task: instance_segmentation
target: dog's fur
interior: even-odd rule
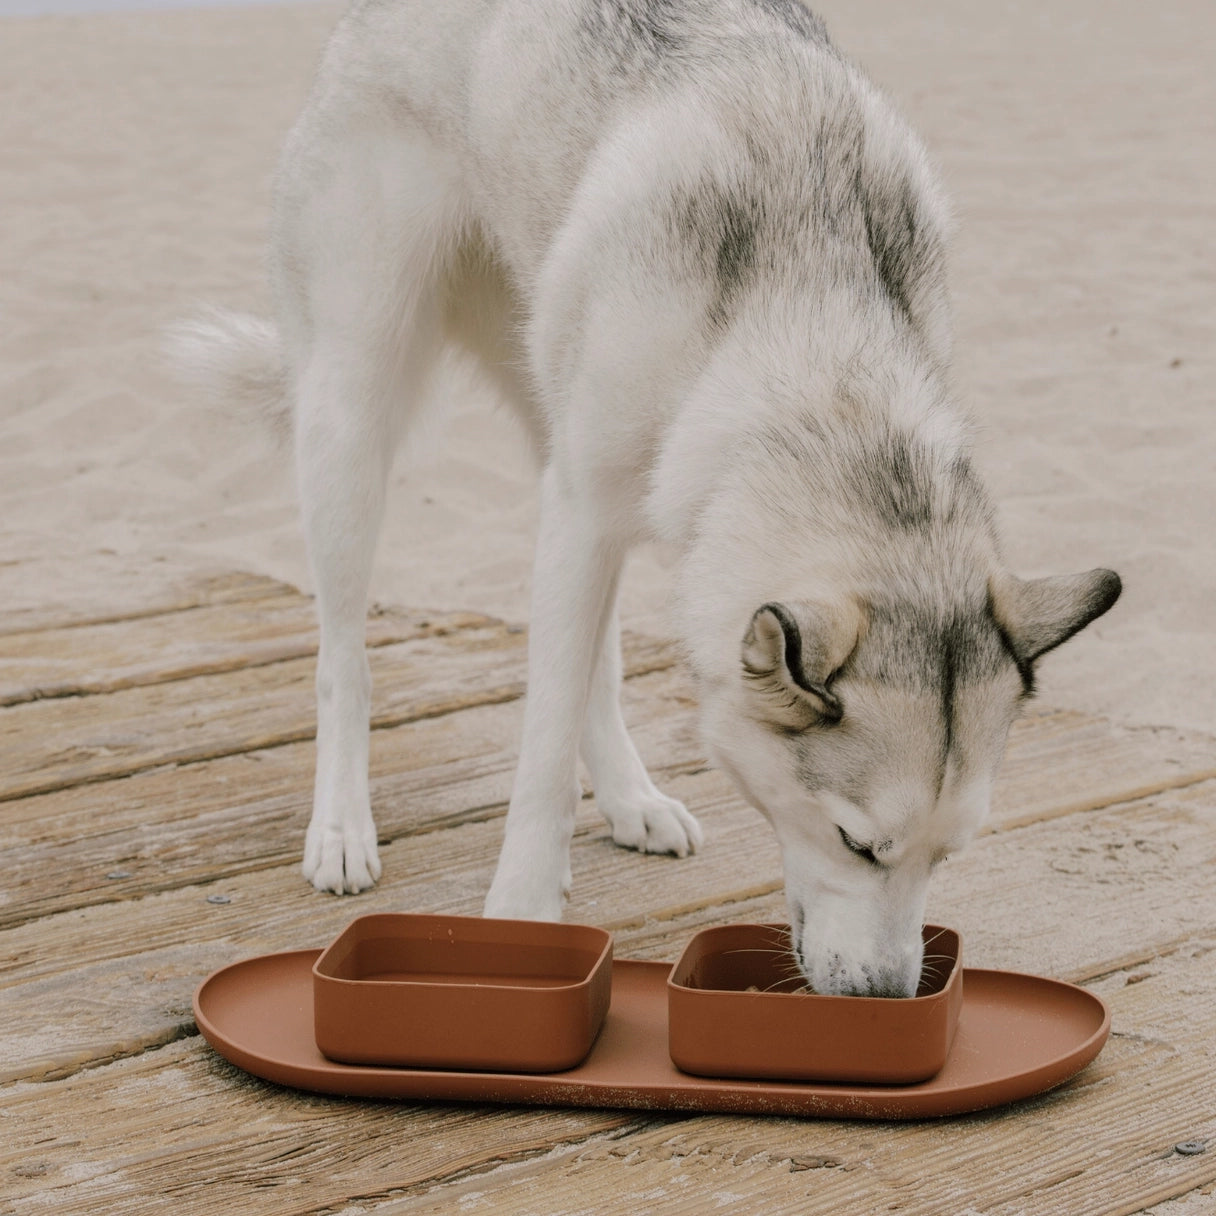
[[[792,0],[358,0],[332,36],[306,109],[289,137],[278,178],[272,248],[278,327],[223,314],[179,334],[182,357],[216,388],[285,414],[288,403],[321,628],[316,789],[303,870],[318,889],[355,893],[380,876],[367,781],[369,679],[363,636],[366,592],[392,451],[444,350],[470,353],[526,423],[544,463],[521,762],[486,914],[560,918],[582,755],[615,840],[631,848],[684,855],[702,843],[696,820],[652,785],[621,721],[615,589],[629,546],[659,537],[679,553],[675,616],[700,695],[708,751],[771,822],[780,842],[799,962],[816,991],[911,994],[922,971],[920,928],[930,870],[977,831],[1012,718],[1033,685],[1033,662],[1113,604],[1120,582],[1109,570],[1024,583],[1002,570],[989,500],[969,461],[967,429],[949,394],[950,330],[944,273],[947,209],[921,146],[881,94],[833,48],[819,19]]]

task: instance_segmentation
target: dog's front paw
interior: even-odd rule
[[[652,787],[629,798],[597,798],[600,808],[611,828],[614,842],[620,846],[650,853],[673,854],[681,858],[698,850],[703,842],[703,831],[699,823],[683,804]]]
[[[311,823],[306,837],[303,867],[303,874],[317,890],[341,894],[353,894],[373,887],[381,874],[375,827],[372,822],[355,826],[339,826]]]

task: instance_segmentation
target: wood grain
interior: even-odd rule
[[[0,801],[122,777],[168,763],[186,764],[312,738],[315,728],[313,700],[314,660],[310,655],[258,666],[201,672],[190,678],[121,688],[96,696],[70,696],[13,705],[0,709],[0,752],[11,759],[0,774]],[[409,641],[377,647],[369,653],[373,684],[372,723],[377,728],[519,697],[524,689],[526,636],[497,621],[479,627],[423,635]],[[670,644],[628,637],[624,640],[627,669],[633,673],[673,665],[676,654]]]
[[[385,609],[368,618],[376,690],[371,772],[386,875],[376,890],[348,900],[317,894],[298,875],[299,846],[311,799],[314,633],[310,601],[271,579],[157,566],[134,583],[132,560],[97,555],[55,606],[21,600],[19,567],[0,570],[14,596],[0,626],[0,842],[5,860],[0,898],[0,1211],[317,1213],[762,1212],[1127,1216],[1216,1181],[1216,1155],[1178,1156],[1179,1141],[1216,1138],[1216,884],[1216,749],[1211,738],[1172,730],[1135,730],[1037,705],[1014,729],[985,835],[941,870],[928,915],[962,929],[966,961],[1084,981],[1112,1003],[1115,1035],[1095,1066],[1054,1095],[964,1119],[908,1125],[347,1102],[265,1086],[221,1062],[196,1035],[189,998],[208,970],[253,953],[325,943],[357,913],[406,909],[477,913],[494,866],[518,743],[526,634],[479,614]],[[640,856],[614,848],[590,796],[578,811],[569,917],[611,927],[621,957],[671,958],[705,924],[784,918],[780,861],[771,830],[706,761],[697,735],[695,693],[669,642],[629,637],[624,709],[648,766],[703,819],[707,846],[691,859]]]
[[[30,701],[108,692],[314,656],[318,648],[314,606],[296,592],[271,584],[265,595],[148,616],[81,625],[70,629],[43,629],[0,635],[0,707]],[[471,613],[413,613],[382,611],[368,617],[367,644],[374,647],[490,625],[491,618]]]

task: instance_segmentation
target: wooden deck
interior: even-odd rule
[[[256,576],[190,574],[101,555],[80,565],[54,605],[30,600],[19,564],[0,568],[0,1211],[18,1213],[592,1213],[672,1212],[1114,1215],[1147,1211],[1216,1211],[1216,753],[1213,740],[1166,730],[1133,730],[1037,705],[1014,731],[988,834],[938,878],[930,913],[963,930],[967,962],[1049,974],[1090,985],[1114,1006],[1114,1035],[1096,1064],[1062,1090],[1008,1109],[938,1122],[891,1124],[359,1102],[296,1093],[256,1081],[219,1060],[195,1031],[190,995],[210,969],[253,953],[323,944],[354,915],[378,909],[477,913],[494,863],[513,766],[524,669],[524,632],[473,613],[384,610],[369,618],[375,691],[372,770],[385,876],[376,891],[346,900],[314,893],[297,869],[310,794],[314,634],[310,602],[290,588]],[[642,857],[613,848],[588,798],[574,846],[575,891],[568,917],[613,928],[618,956],[670,958],[702,924],[783,916],[777,853],[770,833],[699,753],[691,692],[670,644],[628,637],[626,711],[652,770],[702,817],[708,845],[691,860]],[[1184,1156],[1173,1146],[1198,1139],[1211,1151]]]

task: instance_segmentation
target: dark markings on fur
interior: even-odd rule
[[[822,44],[827,44],[830,37],[823,20],[796,0],[752,0],[757,6],[771,13],[795,33],[804,38]]]
[[[842,100],[831,114],[822,114],[807,149],[805,188],[809,193],[805,206],[817,229],[849,246],[861,240],[860,199],[862,186],[865,131],[864,117],[855,102]]]
[[[939,794],[945,779],[947,764],[957,737],[957,699],[960,688],[988,684],[1011,665],[1017,665],[1027,691],[1030,675],[1010,652],[1007,641],[985,602],[958,605],[945,611],[938,605],[907,599],[869,605],[867,645],[850,666],[858,677],[899,688],[938,701],[941,726],[936,778]]]
[[[676,199],[672,211],[672,234],[676,242],[687,251],[691,273],[711,285],[713,294],[707,312],[715,325],[722,325],[732,316],[736,302],[751,282],[756,269],[758,252],[765,239],[766,219],[762,205],[741,189],[731,190],[712,180]]]
[[[891,968],[872,968],[868,965],[862,965],[861,972],[864,984],[854,986],[854,994],[882,998],[905,998],[914,995],[898,972]]]
[[[763,605],[760,611],[767,611],[776,618],[783,634],[784,642],[784,657],[785,665],[795,684],[805,691],[814,691],[805,674],[802,661],[802,641],[800,628],[795,620],[780,603],[771,602]]]
[[[1023,698],[1028,699],[1034,696],[1036,689],[1034,665],[1019,655],[1011,639],[1005,630],[994,618],[990,608],[989,613],[1002,645],[1008,658],[1017,668],[1022,684],[1022,692]]]
[[[1091,596],[1085,604],[1082,615],[1076,620],[1068,633],[1057,640],[1052,648],[1066,641],[1095,619],[1108,611],[1120,597],[1122,590],[1122,580],[1116,572],[1109,570],[1103,570],[1103,577],[1094,588]]]
[[[856,411],[856,420],[824,419],[808,412],[787,426],[759,428],[751,440],[778,466],[797,465],[802,477],[811,469],[824,489],[855,518],[869,517],[885,537],[893,532],[943,536],[958,527],[987,529],[992,523],[992,508],[985,488],[968,457],[960,452],[947,462],[913,434],[893,426],[874,425],[871,433],[866,433],[865,406],[843,383],[837,390],[846,411]]]
[[[871,445],[855,452],[850,471],[856,483],[859,503],[876,515],[881,525],[892,530],[921,532],[937,524],[948,528],[962,516],[982,515],[983,489],[967,457],[959,456],[943,469],[931,450],[909,433],[891,428]]]
[[[900,171],[886,177],[866,160],[866,116],[859,105],[843,103],[830,114],[823,114],[808,137],[804,161],[774,161],[758,140],[745,133],[741,140],[748,172],[731,183],[712,178],[672,199],[675,236],[690,252],[695,270],[716,285],[708,307],[711,321],[719,327],[731,321],[743,289],[761,265],[792,285],[804,279],[810,287],[826,277],[864,297],[885,299],[894,313],[915,332],[925,322],[922,307],[943,272],[943,240],[918,200],[912,179]]]
[[[1121,594],[1122,582],[1118,574],[1110,570],[1103,570],[1101,578],[1092,589],[1089,597],[1077,607],[1076,614],[1064,632],[1053,638],[1050,643],[1037,649],[1030,657],[1032,662],[1067,641],[1091,622],[1111,608]]]
[[[877,193],[859,177],[857,189],[861,206],[867,244],[882,287],[893,304],[910,321],[914,321],[913,276],[926,265],[928,251],[920,235],[915,205],[908,182],[893,183],[890,193]]]
[[[914,181],[905,169],[880,170],[866,154],[866,115],[855,102],[822,117],[808,151],[808,183],[813,193],[811,209],[819,229],[841,242],[845,263],[859,286],[872,285],[884,294],[898,314],[915,328],[919,325],[918,305],[927,284],[942,277],[944,265],[944,241],[922,206]]]
[[[938,773],[938,795],[944,783],[948,760],[954,745],[956,730],[956,699],[958,690],[963,684],[987,682],[997,675],[1007,657],[1004,653],[1005,640],[986,603],[981,607],[978,603],[970,611],[958,611],[944,622],[936,636],[930,631],[928,641],[935,641],[940,669],[940,700],[942,724],[942,748]]]
[[[720,208],[720,235],[718,244],[716,264],[717,297],[713,311],[719,320],[724,318],[731,304],[750,277],[755,265],[758,216],[736,200],[724,196]]]
[[[957,650],[960,639],[949,636],[955,631],[951,628],[943,638],[943,644],[941,654],[941,709],[943,725],[943,745],[938,772],[937,791],[939,797],[944,783],[947,763],[953,744],[956,684],[958,676],[957,665]]]
[[[862,465],[859,471],[869,483],[866,499],[890,527],[913,530],[925,528],[933,517],[936,486],[923,449],[906,433],[891,431],[884,438],[884,445],[871,454],[872,461]]]
[[[759,269],[789,290],[821,291],[825,280],[871,304],[880,301],[914,333],[923,333],[944,267],[944,240],[919,189],[912,162],[888,163],[881,151],[867,149],[868,111],[857,98],[846,93],[833,97],[831,106],[806,124],[804,154],[775,157],[759,132],[739,133],[739,168],[732,178],[711,177],[666,199],[675,239],[689,254],[689,273],[715,285],[707,304],[710,322],[721,328],[732,320],[744,289]],[[660,45],[646,30],[678,30],[676,26],[656,18],[618,31],[610,46],[623,45],[621,64],[651,62]],[[833,51],[820,29],[795,0],[747,0],[778,18],[788,17],[815,36],[815,49],[794,45],[795,54],[813,61]],[[661,61],[666,69],[678,71],[684,51]],[[781,37],[785,21],[768,36]]]
[[[1034,663],[1044,654],[1062,644],[1099,616],[1109,610],[1121,595],[1122,581],[1113,570],[1097,570],[1082,578],[1091,578],[1095,575],[1086,598],[1072,606],[1070,615],[1054,622],[1061,632],[1050,629],[1030,643],[1025,639],[1017,640],[998,623],[1003,644],[1022,676],[1025,695],[1032,695],[1034,690]],[[997,615],[990,604],[989,609],[995,620]]]
[[[614,52],[618,58],[618,69],[625,70],[652,63],[678,50],[683,40],[679,28],[681,6],[678,0],[594,0],[587,7],[583,23],[586,30],[594,39],[601,54],[605,49]]]
[[[866,612],[868,623],[865,645],[853,653],[841,674],[842,681],[856,680],[882,685],[910,693],[937,708],[936,754],[924,758],[933,764],[933,779],[938,797],[943,789],[951,754],[964,734],[958,721],[958,695],[965,686],[985,686],[1015,663],[983,598],[950,606],[924,599],[905,597],[868,603]],[[864,806],[871,795],[863,767],[852,773],[834,774],[832,787],[842,796]],[[816,742],[812,735],[805,736],[798,749],[798,777],[810,788],[817,788],[825,779],[817,770]],[[843,692],[844,722],[848,721],[848,691]]]
[[[673,216],[673,236],[690,252],[687,273],[713,286],[705,304],[712,324],[720,329],[731,322],[754,269],[761,267],[787,290],[820,290],[827,281],[869,300],[881,299],[914,332],[926,326],[944,266],[943,240],[931,208],[921,196],[916,162],[868,145],[869,105],[827,62],[840,59],[821,20],[798,0],[736,0],[723,11],[729,22],[720,32],[711,22],[709,9],[689,0],[581,0],[582,32],[596,47],[595,61],[607,69],[597,87],[610,92],[650,91],[655,81],[699,80],[702,87],[725,87],[709,67],[721,50],[718,39],[753,41],[759,55],[774,53],[792,83],[801,75],[824,78],[828,95],[789,132],[805,139],[803,154],[783,145],[776,156],[763,126],[738,132],[740,165],[732,180],[714,179],[652,201]],[[759,92],[757,114],[781,114]],[[755,90],[759,82],[744,80],[740,87]],[[669,258],[672,250],[665,247],[655,258]]]

